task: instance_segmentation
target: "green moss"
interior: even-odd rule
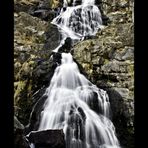
[[[32,87],[31,82],[28,87],[28,91],[31,91],[32,89]]]
[[[45,36],[43,35],[39,36],[37,37],[39,38],[35,38],[35,42],[39,44],[41,44],[45,42]]]
[[[53,1],[53,0],[49,0],[49,6],[51,9]]]
[[[22,81],[18,82],[18,86],[15,94],[16,95],[15,98],[16,96],[15,101],[15,106],[19,107],[20,109],[19,108],[17,115],[18,113],[18,118],[24,125],[28,124],[28,120],[32,109],[32,99],[29,98],[32,96],[32,81],[30,80],[25,80],[27,81]]]
[[[109,62],[109,60],[108,59],[104,59],[104,65],[108,64]]]
[[[15,82],[15,87],[17,87],[15,91],[14,98],[14,103],[16,106],[18,102],[20,97],[19,96],[21,92],[22,91],[23,91],[26,85],[26,81],[19,81],[18,83],[17,81],[17,85]]]
[[[134,79],[134,65],[132,64],[127,67],[128,72],[131,76],[131,79]]]
[[[59,0],[50,0],[49,6],[52,8],[56,8],[60,6],[61,5]]]

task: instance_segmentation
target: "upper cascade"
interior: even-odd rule
[[[96,5],[94,5],[95,1],[93,0],[81,0],[83,1],[79,4],[81,5],[76,5],[77,1],[78,0],[73,0],[72,5],[73,6],[68,6],[68,4],[67,0],[64,0],[63,7],[60,13],[57,17],[53,19],[52,24],[54,24],[64,31],[64,37],[70,37],[73,39],[81,39],[86,36],[92,36],[96,34],[99,28],[101,28],[102,24],[101,14],[100,11]]]

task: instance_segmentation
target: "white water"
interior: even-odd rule
[[[85,36],[90,35],[95,35],[97,31],[102,25],[101,15],[99,10],[97,6],[93,5],[87,5],[84,3],[83,5],[79,5],[74,7],[67,7],[65,11],[63,9],[60,14],[60,15],[55,18],[52,22],[54,24],[55,24],[64,31],[67,35],[67,37],[70,37],[74,39],[79,39]]]
[[[82,1],[81,5],[79,5],[75,6],[75,4],[76,0],[73,1],[73,6],[69,7],[68,8],[68,4],[67,0],[64,0],[63,6],[65,7],[61,10],[61,11],[60,15],[53,19],[54,20],[50,23],[57,25],[61,30],[63,38],[61,44],[53,51],[57,52],[64,42],[64,40],[68,37],[69,37],[76,40],[80,40],[84,38],[86,36],[92,36],[96,34],[98,30],[98,29],[103,27],[102,24],[101,14],[100,11],[96,5],[94,5],[94,0],[82,0]],[[64,10],[65,9],[67,10]]]
[[[115,148],[119,148],[119,144],[117,139],[115,135],[115,130],[112,122],[108,119],[109,115],[109,108],[110,104],[106,92],[98,88],[89,81],[80,73],[78,68],[75,62],[74,62],[71,54],[62,53],[62,61],[61,65],[57,67],[54,74],[49,87],[47,89],[45,95],[49,96],[48,97],[45,103],[44,109],[41,115],[41,120],[39,130],[54,129],[63,129],[65,134],[67,148],[101,148]],[[99,115],[90,108],[96,104],[97,102],[97,108],[100,108],[100,113]],[[93,104],[93,99],[98,100]]]
[[[61,65],[56,68],[53,76],[51,80],[50,85],[46,90],[45,95],[49,96],[48,97],[44,105],[44,109],[41,113],[41,119],[38,131],[39,130],[54,129],[63,129],[65,136],[66,144],[66,148],[120,148],[118,140],[115,132],[115,128],[109,118],[110,114],[110,105],[108,96],[106,92],[98,88],[85,78],[79,71],[77,64],[73,60],[71,53],[62,53]],[[59,47],[63,44],[66,37],[70,37],[73,39],[80,39],[84,36],[91,35],[95,34],[102,23],[100,12],[98,8],[94,4],[94,0],[82,0],[82,5],[75,6],[75,0],[73,2],[73,6],[68,8],[68,4],[66,0],[64,0],[63,6],[67,7],[66,12],[62,10],[60,15],[51,22],[61,28],[63,33],[63,38],[60,45],[53,51],[57,52]],[[78,23],[78,25],[74,25],[74,23]]]

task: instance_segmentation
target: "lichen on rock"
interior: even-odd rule
[[[24,125],[28,124],[29,115],[31,111],[32,99],[31,101],[32,94],[39,89],[38,83],[45,84],[39,80],[40,77],[38,72],[36,70],[38,66],[39,61],[43,61],[48,58],[51,52],[50,49],[46,51],[42,50],[46,39],[45,32],[48,26],[48,23],[38,18],[32,16],[25,12],[18,12],[20,13],[15,13],[14,18],[14,24],[15,22],[14,31],[14,93],[14,98],[15,114]],[[47,68],[46,72],[49,72],[50,68]],[[50,67],[49,63],[46,67]],[[42,74],[43,78],[45,75]],[[36,71],[38,74],[37,76]]]
[[[108,5],[104,3],[104,10],[105,14],[109,17],[110,23],[101,30],[99,30],[97,34],[95,39],[91,39],[85,40],[79,43],[73,47],[73,55],[76,61],[82,66],[84,71],[86,72],[89,79],[100,88],[106,90],[109,96],[111,104],[112,114],[112,119],[114,124],[116,128],[117,135],[121,144],[121,146],[130,148],[134,148],[134,36],[132,14],[133,2],[125,1],[119,0],[121,1],[114,1],[113,4],[110,0],[105,1]]]
[[[109,0],[102,0],[104,14],[109,18],[110,22],[101,30],[99,30],[95,37],[90,39],[87,39],[76,44],[71,50],[75,60],[84,72],[90,81],[91,81],[100,88],[106,90],[109,96],[112,110],[112,119],[116,129],[117,135],[122,146],[126,148],[133,148],[134,146],[133,142],[134,128],[134,34],[133,5],[134,1],[122,0],[113,1]],[[49,83],[54,71],[56,64],[49,58],[52,50],[58,46],[61,37],[56,26],[52,25],[49,23],[55,15],[56,8],[61,7],[63,0],[45,0],[41,1],[37,0],[15,0],[14,27],[14,100],[15,115],[24,125],[28,124],[30,114],[33,106],[44,91],[44,89]],[[33,97],[36,92],[39,96],[37,97]]]

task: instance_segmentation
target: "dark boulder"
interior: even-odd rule
[[[82,142],[82,143],[84,142],[86,137],[85,136],[85,126],[86,116],[82,108],[80,107],[78,107],[77,110],[79,113],[79,114],[74,111],[76,110],[71,108],[71,111],[69,113],[68,126],[66,132],[66,143],[67,145],[71,145],[73,147],[77,147],[76,145],[77,141],[76,143],[73,143],[71,139],[74,139],[72,138],[79,140],[79,138]]]
[[[61,57],[62,59],[61,53],[57,52],[58,53],[54,52],[52,54],[53,62],[56,63],[61,64]]]
[[[29,142],[34,144],[35,146],[35,148],[65,148],[65,143],[63,130],[43,130],[45,131],[41,131],[31,132],[27,138],[29,141]]]
[[[17,148],[30,148],[29,143],[25,137],[22,129],[16,129],[15,133],[14,134],[14,147]]]
[[[43,106],[47,98],[47,96],[45,95],[41,97],[36,103],[33,108],[32,112],[30,116],[29,123],[25,128],[25,135],[27,135],[30,131],[34,131],[38,129],[40,121],[40,116],[42,109],[43,111]]]
[[[106,16],[103,9],[105,8],[103,8],[103,4],[102,0],[96,0],[95,3],[95,5],[97,5],[100,11],[101,12],[103,25],[109,25],[107,24],[111,22],[110,21],[109,17]]]
[[[62,36],[57,26],[52,24],[50,24],[47,32],[45,33],[46,37],[46,41],[44,45],[43,49],[48,50],[48,49],[53,50],[58,47],[62,38]]]
[[[72,45],[72,39],[69,37],[68,36],[65,40],[64,44],[60,47],[58,51],[61,53],[64,52],[69,53],[71,49]]]
[[[120,90],[115,88],[109,88],[104,90],[108,91],[107,92],[109,96],[111,108],[112,110],[112,120],[116,128],[117,136],[119,138],[120,142],[123,147],[127,147],[127,142],[130,146],[130,148],[133,148],[134,146],[134,129],[133,125],[134,119],[133,110],[133,99],[130,99],[130,98],[125,101],[124,99],[126,94],[126,90],[122,88],[122,90],[120,87]]]
[[[26,138],[25,139],[24,131],[24,127],[17,118],[18,117],[14,116],[14,147],[17,148],[30,148],[29,144]]]

